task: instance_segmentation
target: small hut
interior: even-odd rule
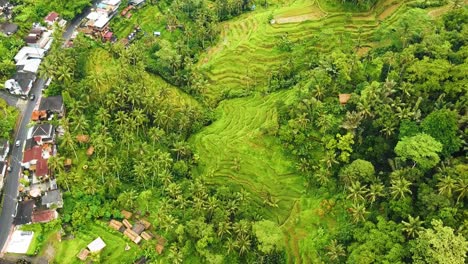
[[[115,220],[111,220],[109,224],[109,228],[110,227],[115,230],[118,231],[120,231],[123,226],[122,222]]]
[[[132,226],[130,222],[126,219],[125,218],[122,222],[124,226],[128,229],[132,229]]]
[[[152,235],[150,233],[146,232],[142,232],[141,235],[141,237],[147,241],[152,239]]]
[[[133,225],[132,230],[133,231],[139,235],[145,230],[145,226],[144,225],[140,223],[137,223]]]
[[[351,96],[351,94],[339,94],[339,101],[341,105],[346,105],[346,104],[349,100]]]
[[[142,219],[143,220],[138,221],[143,225],[144,225],[145,229],[149,229],[151,227],[151,223],[147,221]]]
[[[130,219],[132,217],[132,213],[128,211],[124,210],[122,210],[121,213],[124,217],[126,219]]]
[[[92,146],[91,146],[87,149],[86,153],[88,157],[89,156],[93,155],[94,151],[94,147]]]
[[[77,256],[81,261],[85,261],[90,253],[90,251],[85,248],[86,249],[82,249]]]

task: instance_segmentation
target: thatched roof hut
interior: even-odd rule
[[[130,219],[132,217],[132,213],[128,211],[124,210],[121,210],[121,214],[123,215],[125,219]]]
[[[339,94],[339,101],[341,105],[346,105],[346,104],[349,100],[351,96],[351,94]]]

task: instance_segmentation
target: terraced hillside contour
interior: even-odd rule
[[[294,90],[276,92],[263,97],[254,92],[252,96],[222,101],[216,110],[217,118],[215,122],[194,136],[190,140],[200,157],[200,164],[195,176],[205,176],[210,183],[224,185],[234,185],[250,192],[255,201],[264,207],[263,215],[281,225],[284,231],[289,263],[313,263],[317,262],[316,252],[311,252],[310,246],[304,246],[304,238],[311,240],[320,235],[318,226],[322,224],[332,230],[337,220],[318,216],[318,212],[323,195],[319,193],[306,195],[301,176],[295,172],[295,164],[283,151],[279,141],[272,134],[278,126],[275,101],[293,99]],[[287,60],[289,54],[280,52],[275,47],[278,38],[286,33],[292,41],[306,40],[324,30],[333,34],[348,32],[354,38],[360,37],[364,46],[372,47],[371,36],[385,19],[386,24],[393,24],[398,17],[409,9],[406,1],[382,1],[368,12],[348,14],[323,10],[318,3],[305,0],[292,0],[276,6],[251,12],[231,21],[222,24],[223,29],[218,44],[202,55],[197,66],[203,71],[209,80],[208,97],[212,99],[219,99],[223,93],[247,90],[260,91],[265,88],[268,77],[273,69]],[[278,207],[263,205],[268,196],[277,202]],[[333,48],[323,45],[324,52]],[[273,16],[275,24],[268,23]]]
[[[283,5],[260,10],[246,14],[234,20],[223,23],[222,30],[219,43],[202,56],[198,65],[205,73],[209,81],[208,95],[213,98],[217,98],[225,91],[239,90],[248,87],[261,87],[266,85],[269,74],[281,64],[286,62],[290,54],[278,51],[275,46],[279,38],[286,34],[291,41],[307,40],[324,30],[337,34],[347,32],[354,38],[360,38],[365,43],[369,43],[371,36],[382,20],[393,21],[402,12],[406,10],[405,1],[394,2],[390,0],[380,2],[370,12],[358,13],[327,12],[320,7],[317,1],[313,2],[306,0],[288,1]],[[324,46],[325,51],[333,47]],[[274,24],[269,23],[272,16]]]

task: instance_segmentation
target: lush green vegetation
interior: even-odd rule
[[[2,99],[0,99],[0,137],[7,139],[9,139],[13,138],[13,133],[19,113],[17,109],[8,105],[7,102]]]
[[[77,252],[98,233],[112,245],[99,256],[104,263],[121,259],[130,262],[144,254],[155,262],[188,263],[407,263],[463,263],[468,250],[466,226],[467,173],[466,156],[467,48],[468,12],[467,8],[420,9],[407,2],[378,1],[352,10],[334,1],[257,1],[254,12],[250,1],[160,1],[135,12],[131,20],[117,19],[111,25],[122,38],[138,23],[146,33],[126,48],[120,43],[104,45],[79,35],[71,49],[62,50],[56,43],[41,67],[41,75],[57,80],[46,93],[64,95],[68,116],[58,122],[68,131],[60,140],[59,156],[50,159],[50,165],[66,195],[62,223],[66,234],[74,234],[78,239],[57,244],[57,261],[74,263]],[[153,231],[169,240],[161,257],[154,252],[154,242],[146,242],[128,252],[123,251],[125,240],[102,225],[111,218],[121,219],[120,208],[137,212],[155,225]],[[63,166],[63,158],[73,158],[73,166],[67,172]],[[348,103],[339,105],[338,94],[351,94]],[[433,19],[427,13],[441,10],[449,13]],[[90,135],[90,142],[77,142],[76,135]],[[152,30],[164,31],[160,39],[151,35]],[[92,146],[95,154],[87,155],[86,150]],[[150,20],[149,16],[160,17],[158,21]]]

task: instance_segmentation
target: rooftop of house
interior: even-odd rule
[[[19,50],[19,52],[15,55],[14,59],[16,63],[17,62],[24,59],[31,58],[43,58],[45,54],[45,50],[40,48],[30,47],[24,47]]]
[[[106,245],[103,240],[99,237],[97,238],[89,244],[88,244],[87,248],[91,251],[89,252],[97,252],[102,250]]]
[[[44,123],[46,124],[41,124],[34,126],[32,136],[33,138],[39,136],[44,137],[44,136],[46,137],[51,135],[53,131],[53,125],[48,123]]]
[[[11,35],[17,32],[18,30],[18,25],[13,23],[5,22],[4,23],[0,23],[0,31],[4,33],[6,35]],[[1,7],[1,3],[0,5]]]
[[[45,159],[41,158],[40,160],[39,158],[36,164],[35,171],[35,176],[40,177],[42,177],[48,175],[49,168],[48,167],[48,161]]]
[[[42,158],[42,147],[36,145],[31,148],[25,151],[24,154],[23,159],[23,163],[25,163],[29,162],[33,160],[38,160]]]
[[[45,193],[45,194],[42,198],[42,205],[46,205],[49,204],[62,202],[62,196],[61,192],[57,189],[55,190],[49,191]]]
[[[42,110],[46,110],[56,112],[62,112],[64,107],[63,100],[63,99],[61,95],[57,96],[43,97],[42,96],[39,108],[40,112]]]
[[[44,20],[47,22],[51,22],[51,23],[55,21],[59,16],[59,14],[55,12],[50,12],[45,18]]]
[[[22,225],[27,224],[32,222],[32,214],[35,202],[33,201],[35,200],[29,200],[27,201],[23,201],[18,203],[18,207],[16,216],[13,221],[13,224],[18,225]]]
[[[58,213],[54,210],[43,210],[39,211],[34,211],[31,218],[33,223],[42,223],[49,222],[57,218],[58,217]]]
[[[35,75],[39,69],[39,67],[41,63],[41,59],[37,58],[29,58],[18,61],[16,64],[17,66],[17,71],[20,71],[34,73]]]

